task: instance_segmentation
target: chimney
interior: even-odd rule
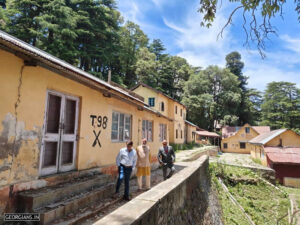
[[[111,84],[111,70],[109,68],[108,75],[108,83]]]

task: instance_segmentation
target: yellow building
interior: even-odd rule
[[[192,143],[192,142],[196,143],[196,132],[199,128],[198,126],[186,120],[185,123],[185,137],[186,143]]]
[[[258,136],[250,140],[249,141],[250,148],[251,152],[251,157],[255,158],[260,159],[263,165],[267,166],[266,149],[269,148],[279,147],[280,148],[289,148],[300,147],[300,136],[293,131],[292,130],[284,129],[279,129]]]
[[[285,129],[278,129],[258,136],[250,140],[249,143],[251,151],[251,155],[253,158],[260,159],[263,165],[268,166],[276,171],[276,178],[283,184],[289,186],[300,187],[300,135],[291,130]]]
[[[131,90],[143,97],[145,102],[153,109],[159,111],[163,115],[169,117],[172,121],[169,127],[169,136],[170,143],[178,144],[182,144],[186,142],[186,135],[184,134],[185,128],[186,110],[186,106],[177,101],[161,92],[143,83],[139,83],[134,87]]]
[[[0,30],[0,121],[0,212],[8,211],[13,201],[12,197],[19,191],[39,188],[54,184],[68,178],[77,176],[81,171],[94,170],[107,173],[116,172],[115,159],[121,147],[125,147],[126,140],[132,139],[135,147],[140,144],[143,137],[147,138],[155,162],[158,149],[163,139],[169,140],[169,130],[173,131],[174,123],[167,113],[161,111],[156,113],[155,108],[148,108],[141,98],[103,81],[55,57],[29,45],[5,33]],[[182,118],[186,108],[180,104],[176,103]],[[166,101],[166,109],[171,106],[174,110],[175,103],[171,105]],[[183,137],[179,136],[178,141],[183,141]],[[180,121],[175,123],[177,125],[185,123]],[[61,174],[65,174],[62,179]]]
[[[261,134],[270,132],[270,127],[266,126],[252,126],[248,124],[243,125],[245,126],[239,127],[231,127],[227,126],[222,128],[222,133],[221,150],[224,152],[238,153],[249,154],[250,152],[250,146],[248,142],[250,140]]]

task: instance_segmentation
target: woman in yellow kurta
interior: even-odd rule
[[[138,189],[141,190],[142,188],[142,177],[145,176],[146,178],[146,188],[149,189],[150,189],[151,179],[150,180],[151,174],[151,158],[150,149],[148,145],[147,147],[147,140],[145,139],[142,140],[142,145],[138,146],[137,149],[137,173],[136,173],[138,185]]]

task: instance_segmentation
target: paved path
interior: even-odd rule
[[[197,154],[207,150],[208,149],[210,148],[206,147],[202,147],[204,148],[200,148],[191,150],[187,150],[181,151],[176,153],[176,158],[175,167],[176,171],[175,173],[183,169],[188,163],[191,159],[194,159]],[[127,203],[127,201],[121,200],[103,210],[89,218],[84,221],[80,222],[81,225],[90,225],[94,223],[96,221],[107,215],[121,206]],[[151,172],[151,185],[152,187],[160,183],[161,182],[163,182],[163,178],[162,169],[159,168]],[[144,189],[141,193],[137,191],[138,188],[136,179],[131,179],[130,182],[130,190],[132,198],[136,197],[137,196],[146,191],[148,191]],[[113,197],[112,199],[109,199],[107,205],[110,202],[114,201]],[[123,188],[121,188],[120,192],[122,196]],[[65,224],[63,221],[61,224]],[[124,187],[124,183],[123,185],[121,187]]]
[[[224,153],[219,157],[218,162],[228,164],[240,166],[247,166],[261,168],[267,168],[268,170],[268,167],[263,166],[260,164],[256,163],[252,160],[250,155],[248,154],[227,153],[226,153]]]
[[[206,147],[202,147],[190,150],[183,150],[176,153],[176,162],[185,162],[193,160],[196,160],[198,158],[200,154],[206,151],[211,149],[215,149],[217,147],[213,146],[204,146]]]

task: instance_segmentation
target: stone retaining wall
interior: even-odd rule
[[[275,175],[275,170],[274,170],[270,168],[264,167],[266,168],[260,167],[248,166],[240,165],[225,163],[219,163],[221,164],[235,167],[249,169],[259,174],[259,175],[273,184],[277,183],[276,182]]]
[[[116,225],[127,224],[136,225],[140,224],[144,225],[153,224],[161,225],[176,224],[180,225],[189,224],[223,224],[221,217],[222,213],[216,196],[211,190],[209,172],[209,164],[207,156],[202,156],[201,158],[193,162],[185,163],[186,168],[177,173],[169,179],[159,184],[148,191],[142,194],[95,223],[98,225],[107,225],[105,224]]]

